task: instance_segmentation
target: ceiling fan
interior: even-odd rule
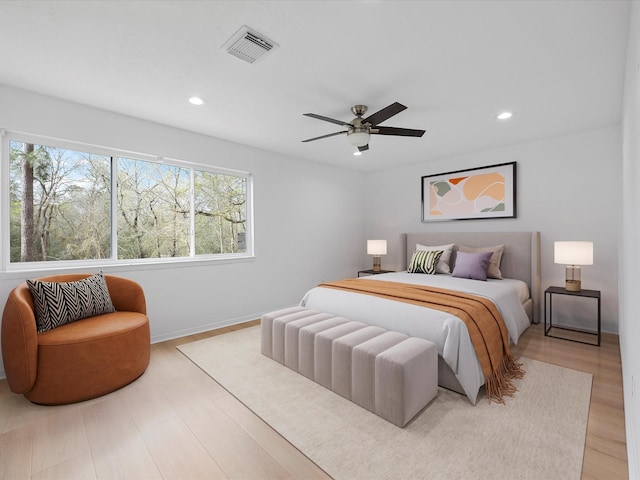
[[[394,103],[365,118],[361,117],[367,112],[368,107],[364,105],[354,105],[351,109],[352,113],[357,116],[351,122],[347,122],[312,113],[306,113],[302,115],[340,125],[347,128],[346,130],[304,140],[301,142],[309,142],[346,133],[349,143],[357,147],[360,152],[368,150],[369,146],[370,135],[374,134],[399,136],[422,137],[426,130],[409,129],[383,126],[378,125],[407,108],[407,107],[395,101]]]

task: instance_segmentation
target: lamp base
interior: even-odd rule
[[[372,270],[375,272],[380,272],[381,270],[381,256],[373,256],[373,266]]]
[[[581,270],[579,266],[573,265],[567,265],[565,271],[565,290],[573,292],[581,292]]]
[[[580,292],[581,290],[581,281],[579,280],[566,280],[565,285],[565,289],[568,291],[576,292]]]

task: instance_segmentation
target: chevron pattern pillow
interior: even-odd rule
[[[34,301],[37,332],[41,333],[71,322],[92,316],[115,312],[114,307],[106,283],[104,275],[100,272],[82,280],[71,282],[47,282],[35,280],[26,280]]]
[[[436,267],[440,258],[443,254],[443,250],[418,250],[413,253],[411,261],[408,268],[408,273],[419,273],[430,274],[432,275],[437,273]]]

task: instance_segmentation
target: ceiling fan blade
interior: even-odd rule
[[[308,139],[302,141],[303,143],[317,140],[334,136],[345,133],[349,132],[347,131],[339,131],[341,132],[337,132],[321,136]]]
[[[412,129],[392,127],[377,127],[371,129],[370,133],[373,134],[387,135],[404,136],[420,137],[424,136],[425,130]]]
[[[310,113],[306,113],[302,115],[332,123],[343,126],[352,126],[350,123],[339,120],[334,119],[329,117],[323,116],[316,114]]]
[[[358,150],[361,152],[363,152],[369,149],[369,145],[368,144],[363,146],[358,147]]]
[[[407,107],[395,101],[394,103],[382,109],[363,120],[363,123],[370,123],[372,127],[381,123],[404,110],[408,108]]]

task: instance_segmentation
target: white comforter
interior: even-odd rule
[[[303,306],[409,335],[430,340],[438,346],[438,353],[450,367],[471,402],[475,404],[479,390],[484,383],[484,376],[465,324],[458,317],[436,310],[368,295],[341,291],[335,289],[316,287],[306,293],[301,302]],[[529,320],[522,305],[528,296],[528,288],[524,282],[512,279],[480,281],[458,278],[447,275],[428,275],[399,272],[365,277],[369,281],[384,280],[440,287],[486,297],[492,300],[500,310],[513,343],[517,343],[519,336],[529,327]]]

